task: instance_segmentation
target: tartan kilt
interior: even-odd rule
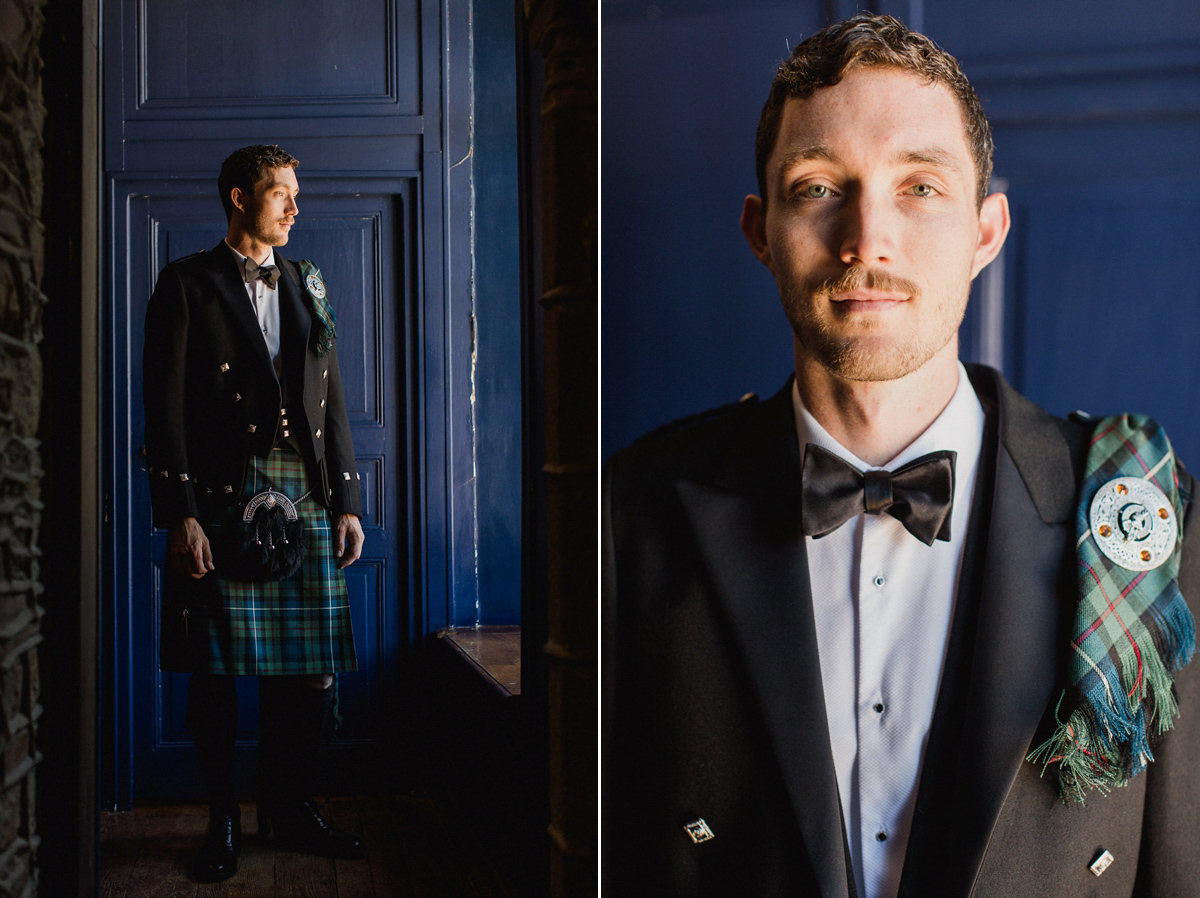
[[[344,672],[357,670],[347,587],[333,553],[333,532],[329,511],[311,497],[309,480],[302,458],[288,447],[276,447],[266,459],[251,455],[246,476],[246,499],[270,487],[292,499],[304,526],[309,548],[299,570],[284,580],[263,583],[222,578],[220,547],[244,509],[244,504],[220,510],[201,522],[214,550],[214,571],[197,580],[175,572],[168,563],[165,567],[160,639],[160,666],[162,670],[233,675],[291,675]]]

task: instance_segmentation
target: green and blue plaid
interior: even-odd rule
[[[333,535],[329,512],[309,496],[295,503],[310,545],[299,571],[283,581],[261,583],[223,579],[215,569],[217,599],[191,610],[189,642],[193,670],[232,675],[290,675],[341,672],[357,670],[347,587],[333,552]],[[247,478],[247,498],[270,487],[294,500],[308,493],[310,488],[303,460],[290,449],[276,447],[265,460],[252,455]],[[233,526],[243,510],[237,505],[215,521],[204,522],[212,543],[221,541],[223,528]]]
[[[324,357],[330,350],[336,337],[336,320],[334,311],[327,295],[325,286],[320,272],[310,260],[301,260],[299,266],[306,296],[311,310],[316,318],[316,329],[314,335],[316,353],[319,358]],[[315,282],[310,283],[311,278],[315,278]]]
[[[1098,788],[1102,793],[1126,784],[1153,760],[1151,741],[1171,728],[1178,712],[1173,690],[1173,675],[1191,660],[1195,642],[1195,623],[1176,583],[1183,541],[1184,504],[1190,497],[1181,496],[1173,451],[1165,433],[1153,419],[1140,416],[1115,416],[1098,420],[1093,432],[1077,514],[1079,597],[1071,645],[1070,685],[1059,705],[1072,708],[1065,722],[1060,718],[1055,734],[1029,756],[1030,760],[1058,766],[1061,796],[1068,801],[1082,801],[1088,790]],[[1156,485],[1171,502],[1175,512],[1176,539],[1172,553],[1158,566],[1143,572],[1122,567],[1102,552],[1090,527],[1090,507],[1097,492],[1106,484],[1119,477],[1138,477]]]

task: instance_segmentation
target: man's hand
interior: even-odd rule
[[[189,517],[171,525],[168,531],[167,544],[167,552],[168,560],[174,570],[197,580],[214,569],[210,544],[208,539],[196,518]]]
[[[343,568],[351,564],[360,557],[364,540],[364,534],[358,516],[346,513],[339,516],[335,525],[335,541],[334,545],[335,555],[339,560],[337,564],[339,568]]]

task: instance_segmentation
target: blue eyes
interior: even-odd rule
[[[831,191],[829,187],[819,184],[811,184],[803,187],[800,192],[801,196],[805,198],[822,199],[831,195]]]

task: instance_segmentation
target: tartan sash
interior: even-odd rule
[[[311,310],[317,319],[315,338],[316,353],[319,358],[324,357],[332,347],[336,335],[335,328],[335,314],[327,296],[327,292],[320,272],[310,260],[300,260],[299,266],[307,300]]]
[[[1093,787],[1103,794],[1126,784],[1153,760],[1152,742],[1172,727],[1178,712],[1172,676],[1191,660],[1195,643],[1195,621],[1177,586],[1185,504],[1190,498],[1180,492],[1173,451],[1167,436],[1155,420],[1142,416],[1112,416],[1096,421],[1086,463],[1076,520],[1079,597],[1070,649],[1069,682],[1056,710],[1058,725],[1051,738],[1030,753],[1027,760],[1057,766],[1062,800],[1081,802]],[[1131,570],[1106,555],[1098,540],[1114,538],[1113,527],[1102,525],[1092,532],[1091,506],[1102,489],[1126,492],[1112,481],[1120,477],[1139,478],[1156,486],[1171,504],[1174,513],[1175,545],[1159,564],[1147,570]],[[1167,526],[1168,508],[1150,510],[1157,526]],[[1065,706],[1071,710],[1065,721],[1060,715]]]

